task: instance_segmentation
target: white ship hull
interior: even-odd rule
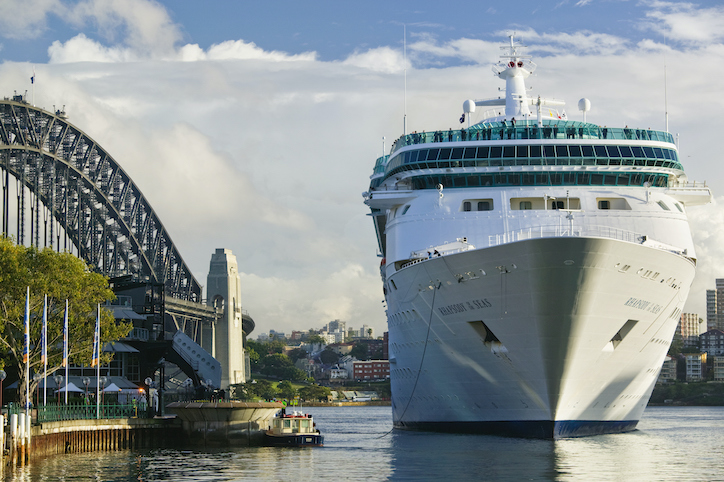
[[[693,260],[678,254],[616,239],[584,237],[556,237],[522,241],[429,259],[401,269],[389,277],[396,288],[387,291],[390,359],[394,425],[399,428],[457,431],[554,438],[633,430],[647,403],[671,341],[695,271]]]

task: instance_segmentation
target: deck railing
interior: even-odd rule
[[[79,404],[73,405],[40,405],[36,407],[37,411],[37,423],[72,420],[107,419],[147,418],[148,412],[147,404],[143,403],[137,404],[105,404],[100,406]],[[10,403],[7,409],[8,415],[23,413],[23,406]]]
[[[510,124],[495,123],[483,126],[479,125],[472,126],[468,129],[431,131],[404,135],[397,139],[393,145],[391,154],[402,147],[415,144],[456,142],[482,140],[508,140],[531,139],[552,140],[581,139],[620,140],[632,140],[665,142],[674,144],[674,137],[668,132],[647,129],[602,127],[589,124],[584,125],[574,121],[566,121],[548,124],[544,122],[540,128],[533,120],[527,123],[519,122],[514,126]]]
[[[609,238],[639,244],[643,243],[647,238],[645,235],[617,228],[606,226],[588,226],[582,227],[578,226],[572,227],[568,226],[548,225],[502,233],[489,236],[489,246],[496,246],[513,242],[531,239],[551,237],[598,237]]]

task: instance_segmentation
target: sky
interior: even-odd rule
[[[714,2],[701,3],[622,0],[475,2],[387,1],[343,2],[140,0],[3,0],[0,4],[0,96],[27,91],[30,102],[49,110],[65,106],[70,122],[82,129],[115,158],[145,194],[198,281],[204,286],[212,253],[218,248],[231,249],[238,259],[242,285],[242,304],[256,322],[255,332],[309,330],[339,318],[355,329],[368,324],[381,336],[386,324],[374,229],[360,193],[367,191],[374,161],[402,132],[405,106],[409,131],[455,128],[465,99],[494,97],[504,84],[490,70],[511,32],[524,42],[539,68],[527,84],[535,95],[566,100],[569,118],[578,120],[577,102],[584,97],[592,102],[586,120],[603,125],[665,129],[667,110],[669,130],[679,137],[680,155],[690,180],[706,181],[716,195],[713,204],[688,209],[698,256],[697,274],[685,310],[705,316],[705,293],[724,272],[724,163],[718,141],[723,133],[724,6]]]

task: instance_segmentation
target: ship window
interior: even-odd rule
[[[429,161],[433,161],[437,160],[437,157],[440,151],[440,149],[431,149],[428,151],[427,160]]]
[[[554,146],[546,145],[547,146],[543,146],[544,157],[551,158],[555,157],[555,151]]]
[[[451,149],[449,148],[444,148],[440,149],[439,159],[442,160],[448,160],[450,157]]]
[[[564,209],[564,202],[559,200],[553,200],[555,201],[551,201],[551,207],[553,210],[560,209]]]
[[[490,201],[479,201],[478,204],[478,211],[488,211],[492,210],[492,200]]]
[[[559,157],[568,157],[568,151],[567,146],[563,145],[559,146],[555,146],[556,156]]]
[[[466,148],[464,154],[464,158],[467,159],[474,159],[476,156],[476,148]]]
[[[667,211],[670,211],[670,208],[662,201],[657,201],[657,204],[663,209]]]
[[[609,157],[621,157],[619,150],[617,146],[606,146],[607,151]]]
[[[653,148],[649,147],[643,147],[644,153],[645,153],[645,157],[649,158],[653,158],[655,157],[654,153]]]
[[[607,210],[607,209],[614,210],[631,210],[629,203],[623,198],[597,198],[598,209]]]
[[[605,146],[596,145],[598,146],[594,146],[595,151],[595,155],[598,157],[607,157],[607,152]]]
[[[502,148],[501,146],[492,146],[490,152],[490,158],[501,158]]]
[[[674,203],[674,204],[679,211],[682,212],[683,212],[683,210],[679,203]]]
[[[620,146],[620,149],[621,157],[627,158],[631,158],[634,157],[630,146]]]
[[[527,158],[528,156],[528,146],[517,146],[517,157],[522,158]]]
[[[663,159],[664,157],[663,153],[661,148],[657,147],[653,149],[654,151],[655,157],[658,159]]]
[[[467,212],[470,211],[471,211],[471,204],[469,201],[465,201],[463,204],[463,211]]]
[[[581,146],[577,146],[571,145],[570,147],[569,145],[570,156],[573,157],[580,157],[581,155]]]
[[[505,146],[503,149],[503,157],[508,158],[515,157],[515,146]]]
[[[454,148],[452,151],[451,159],[461,159],[462,157],[463,152],[463,148]]]
[[[617,177],[615,174],[606,174],[605,177],[604,184],[607,185],[616,185],[616,181]]]
[[[558,172],[551,172],[550,175],[550,181],[552,185],[561,185],[562,183],[562,173]]]
[[[532,208],[532,203],[529,201],[521,201],[519,204],[519,209],[522,210],[531,210]]]
[[[631,147],[634,157],[641,158],[645,157],[643,150],[643,148],[639,146],[635,146]]]
[[[530,146],[530,157],[541,157],[541,146],[537,145],[532,145],[534,146]]]
[[[594,185],[602,185],[603,183],[603,177],[605,177],[601,174],[592,174],[591,177],[591,184]]]
[[[584,157],[594,157],[594,153],[593,146],[587,145],[581,146],[583,158]]]
[[[525,186],[534,185],[535,175],[532,173],[524,173],[521,175],[522,181],[522,185],[527,185]]]
[[[408,211],[410,207],[410,205],[406,205],[403,210],[401,214],[402,215],[406,214]]]
[[[489,157],[489,147],[487,146],[483,146],[485,147],[480,147],[478,148],[477,157],[479,159],[485,159]]]

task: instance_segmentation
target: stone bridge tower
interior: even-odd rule
[[[209,273],[207,279],[207,305],[223,309],[223,314],[215,324],[212,336],[212,354],[220,363],[222,368],[221,387],[216,387],[227,390],[230,384],[241,383],[245,382],[244,357],[240,280],[236,257],[232,254],[231,250],[219,248],[212,254]]]

